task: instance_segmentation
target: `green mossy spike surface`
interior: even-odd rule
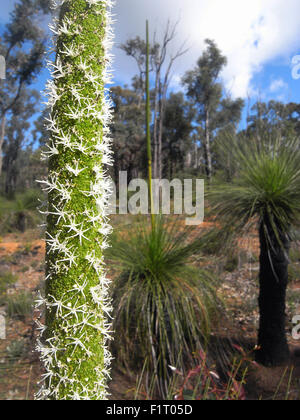
[[[111,356],[106,345],[111,333],[108,318],[111,308],[108,290],[109,281],[106,277],[103,259],[103,251],[107,246],[106,237],[110,230],[107,217],[109,183],[103,165],[111,162],[108,126],[110,118],[109,101],[106,97],[105,84],[107,77],[108,50],[110,46],[110,0],[66,0],[61,6],[58,25],[53,30],[56,36],[56,61],[52,68],[53,80],[48,84],[51,112],[48,123],[51,136],[46,154],[49,159],[49,180],[43,183],[48,194],[46,250],[46,296],[38,302],[46,305],[46,329],[42,331],[41,339],[38,346],[46,371],[43,385],[36,397],[42,399],[67,400],[97,400],[107,398],[107,381]]]

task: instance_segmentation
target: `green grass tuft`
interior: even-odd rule
[[[143,364],[147,357],[148,363],[148,372],[154,372],[160,395],[164,396],[168,388],[168,364],[181,368],[190,360],[191,352],[207,345],[212,323],[217,317],[219,302],[215,290],[216,280],[209,272],[196,268],[193,259],[200,251],[198,240],[191,240],[192,229],[186,228],[178,229],[179,224],[168,225],[163,219],[159,218],[153,231],[143,225],[135,226],[124,234],[113,237],[112,246],[107,257],[113,262],[118,275],[113,284],[115,345],[119,360],[126,365]]]
[[[22,291],[22,292],[8,296],[7,299],[7,310],[8,316],[12,318],[23,319],[32,314],[33,308],[33,297],[31,293],[29,292]]]

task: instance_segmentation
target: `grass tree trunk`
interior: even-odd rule
[[[106,237],[110,229],[107,218],[109,184],[103,165],[111,162],[108,132],[108,125],[110,117],[109,102],[106,97],[105,84],[109,78],[107,65],[111,41],[110,16],[111,0],[66,0],[62,2],[58,24],[53,30],[56,35],[57,56],[53,69],[53,80],[49,84],[51,114],[49,118],[50,142],[48,146],[49,174],[45,189],[48,193],[46,264],[46,297],[40,299],[40,304],[46,303],[46,328],[42,330],[41,342],[38,346],[45,369],[44,384],[36,398],[55,400],[98,400],[107,398],[107,379],[111,357],[107,347],[107,341],[110,337],[110,327],[107,317],[111,309],[103,260],[103,251],[107,246]]]
[[[286,292],[288,281],[288,263],[289,241],[287,235],[281,233],[278,228],[276,235],[270,222],[266,221],[260,226],[260,242],[261,246],[260,263],[260,291],[259,300],[260,320],[258,342],[259,349],[256,355],[256,360],[266,366],[277,366],[285,363],[289,358],[289,349],[287,341],[285,329],[286,319]]]

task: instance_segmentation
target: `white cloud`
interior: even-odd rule
[[[151,31],[162,32],[169,17],[174,22],[180,18],[177,37],[174,49],[184,40],[188,39],[188,44],[191,48],[187,54],[178,61],[174,69],[176,83],[185,71],[195,66],[196,62],[203,50],[204,38],[211,38],[215,40],[222,51],[228,58],[228,65],[224,72],[223,76],[226,87],[233,95],[245,97],[255,89],[251,82],[252,78],[269,61],[280,57],[288,63],[289,56],[299,48],[298,41],[300,37],[300,0],[152,0],[117,0],[115,11],[117,20],[116,27],[116,42],[121,43],[130,37],[138,35],[144,37],[146,18],[150,23]],[[116,79],[128,83],[136,70],[134,62],[127,58],[124,53],[115,48],[116,60],[115,59]]]
[[[288,84],[287,83],[282,80],[284,79],[278,78],[280,79],[276,79],[271,82],[269,89],[271,93],[277,92],[284,89],[284,90],[288,88]]]

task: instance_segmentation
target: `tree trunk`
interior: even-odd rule
[[[0,177],[2,174],[2,168],[3,162],[2,151],[4,140],[5,135],[6,117],[7,116],[3,115],[1,120],[0,135]]]
[[[210,147],[210,137],[209,118],[209,111],[207,108],[206,112],[205,127],[205,140],[204,147],[205,163],[206,173],[208,180],[209,184],[211,182],[212,172],[212,161]]]
[[[181,161],[183,162],[182,166],[184,170],[186,168],[191,168],[192,164],[192,152],[189,150],[186,155],[185,161]]]
[[[197,141],[195,138],[194,145],[194,169],[197,169],[198,167],[198,148]]]
[[[17,228],[20,232],[24,233],[26,230],[26,213],[22,211],[19,211],[17,215]]]
[[[278,366],[284,364],[289,358],[289,350],[285,330],[286,292],[288,281],[288,256],[290,243],[287,235],[279,231],[277,236],[269,221],[265,220],[260,227],[260,243],[261,247],[260,262],[260,273],[259,277],[260,285],[259,305],[260,315],[260,320],[258,338],[258,344],[259,348],[256,354],[256,361],[266,366]],[[280,241],[276,238],[279,235]],[[265,228],[268,232],[266,235]]]
[[[13,198],[16,191],[17,185],[17,172],[15,171],[13,166],[8,166],[7,168],[5,180],[5,193],[7,197]],[[11,165],[16,165],[16,164],[15,160]]]
[[[167,84],[165,83],[160,89],[160,94],[161,98],[160,103],[160,118],[159,122],[158,143],[158,169],[157,167],[158,174],[158,178],[162,180],[162,147],[163,127],[164,116],[165,110],[166,100],[167,88]]]
[[[19,149],[19,145],[15,143],[13,147],[9,147],[6,154],[5,159],[5,194],[9,197],[13,197],[16,191],[18,175],[17,161]]]
[[[158,168],[157,170],[158,174],[157,178],[161,180],[162,178],[162,126],[160,129],[158,145],[158,160],[157,158],[158,164]]]

